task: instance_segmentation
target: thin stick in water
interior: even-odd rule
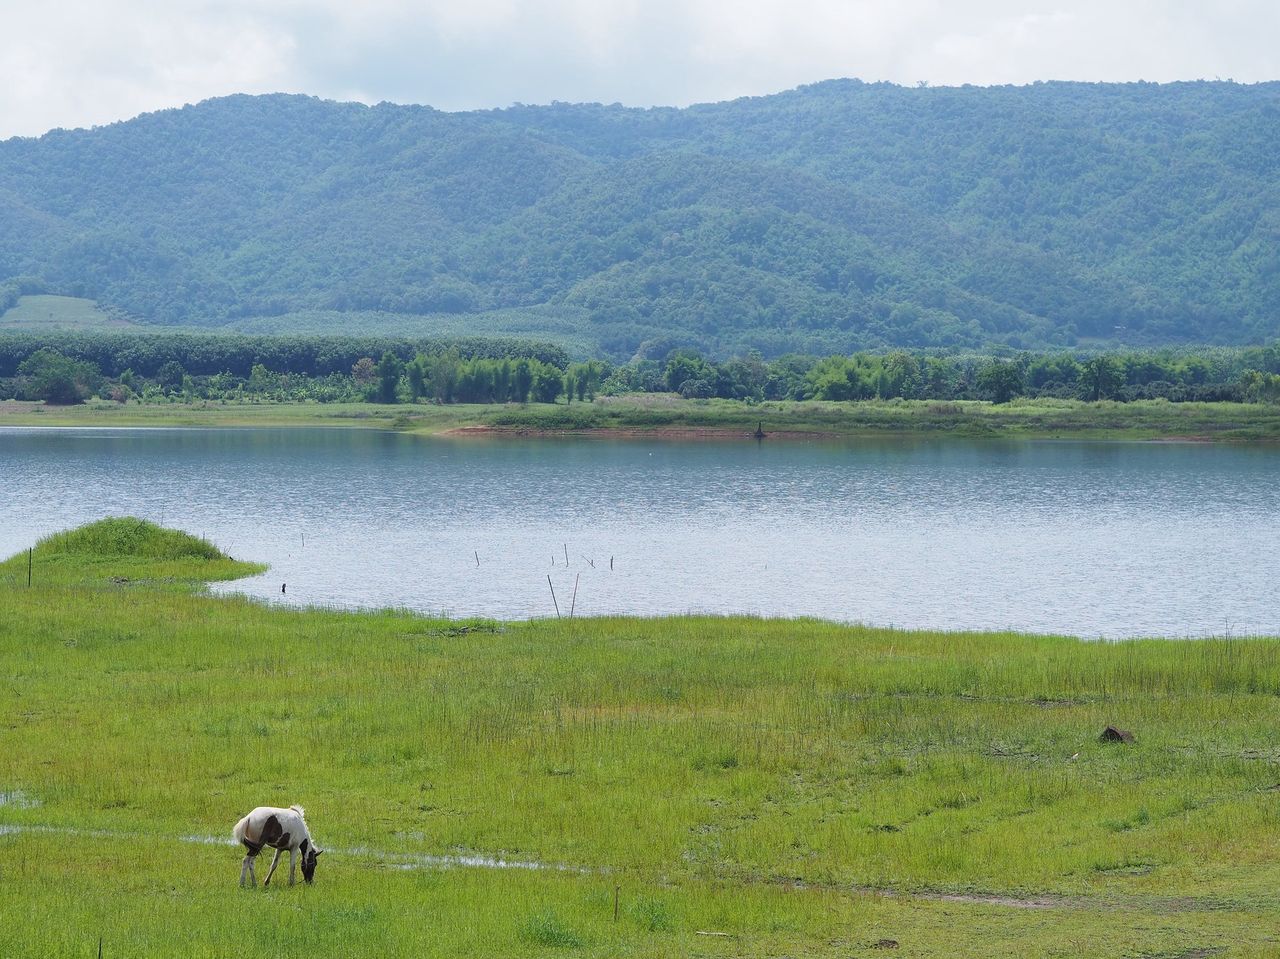
[[[475,551],[475,556],[476,566],[479,567],[480,563],[478,556],[478,551]]]
[[[558,603],[555,596],[554,589],[550,576],[548,574],[547,578],[556,612],[557,618],[561,618],[558,607]]]
[[[580,573],[575,575],[575,582],[571,602],[571,607],[570,618],[573,618],[574,612],[576,605],[576,594],[578,590],[578,584],[580,577]]]
[[[563,544],[564,548],[565,560],[566,568],[569,564],[569,559],[567,551],[567,543]]]

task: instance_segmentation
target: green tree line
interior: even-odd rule
[[[166,398],[358,401],[385,403],[568,403],[590,401],[598,395],[669,392],[691,399],[718,397],[753,402],[772,400],[981,399],[1003,404],[1021,396],[1081,399],[1280,402],[1280,344],[1263,347],[1180,349],[1089,354],[1064,352],[944,355],[898,351],[820,357],[794,354],[767,361],[758,353],[717,361],[689,349],[672,350],[662,360],[644,359],[616,365],[600,360],[554,364],[533,355],[470,356],[456,344],[435,343],[408,356],[391,349],[356,357],[345,370],[313,365],[318,372],[295,369],[296,351],[264,352],[247,370],[228,368],[209,373],[205,338],[163,338],[167,349],[186,341],[201,347],[192,357],[179,352],[159,365],[123,366],[137,351],[111,357],[105,368],[82,352],[64,352],[64,341],[56,336],[49,345],[27,352],[0,381],[0,399],[17,397],[67,404],[100,394],[117,400]],[[154,360],[172,354],[145,354]]]
[[[38,333],[17,332],[0,334],[0,377],[14,376],[22,362],[40,350],[49,348],[67,357],[94,364],[105,376],[117,377],[127,369],[145,377],[153,377],[167,364],[174,363],[193,376],[229,373],[246,379],[258,364],[273,372],[317,376],[349,373],[359,358],[391,353],[405,363],[419,355],[452,354],[465,359],[497,359],[526,357],[564,370],[570,364],[567,352],[557,345],[523,339],[479,337],[416,339],[375,336],[282,336],[231,334],[162,334],[127,332],[101,333],[76,332]]]

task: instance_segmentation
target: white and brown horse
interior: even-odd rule
[[[233,837],[245,846],[248,851],[243,861],[240,882],[243,888],[247,874],[251,885],[256,885],[254,861],[259,852],[268,845],[276,851],[263,885],[268,885],[283,852],[289,851],[289,886],[295,884],[295,856],[300,852],[302,859],[301,866],[304,880],[309,884],[313,882],[317,858],[322,852],[312,841],[304,819],[304,810],[297,805],[286,809],[271,807],[257,807],[238,822],[232,832]]]

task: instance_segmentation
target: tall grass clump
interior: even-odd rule
[[[239,578],[265,570],[265,565],[235,561],[207,540],[134,517],[112,517],[41,538],[29,553],[25,550],[0,564],[0,587],[26,585],[29,568],[31,585],[52,586],[105,584],[118,586],[137,581],[186,587],[212,581]]]
[[[42,539],[36,545],[37,552],[104,557],[139,557],[168,560],[190,558],[225,560],[230,558],[210,542],[176,529],[165,528],[143,519],[125,516],[107,518],[70,531],[53,534]]]
[[[522,926],[521,937],[529,944],[553,948],[576,948],[582,946],[583,942],[579,935],[566,925],[553,910],[544,909],[529,917]]]

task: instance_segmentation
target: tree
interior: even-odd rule
[[[1086,400],[1095,401],[1114,398],[1118,396],[1124,384],[1124,375],[1120,363],[1110,356],[1097,356],[1082,365],[1078,379],[1081,398]]]
[[[1280,374],[1269,373],[1255,370],[1248,370],[1241,376],[1241,384],[1247,402],[1280,404]]]
[[[366,356],[358,359],[353,365],[351,371],[357,385],[362,387],[370,385],[377,377],[376,365],[370,357]]]
[[[504,359],[495,367],[493,381],[493,392],[495,401],[501,403],[507,402],[512,391],[512,367],[509,360]]]
[[[171,394],[181,389],[183,378],[186,372],[181,364],[175,360],[170,360],[161,366],[154,377],[156,382],[166,394]]]
[[[994,360],[982,367],[977,376],[977,386],[980,392],[994,403],[1000,404],[1009,402],[1013,397],[1022,394],[1024,387],[1024,376],[1021,367],[1014,362]]]
[[[84,402],[101,388],[102,379],[96,365],[88,362],[73,360],[53,350],[41,349],[20,364],[18,373],[31,378],[30,392],[36,398],[55,405],[72,405]]]
[[[533,383],[533,374],[529,360],[521,359],[516,364],[513,376],[513,399],[517,402],[522,404],[527,403]]]
[[[805,391],[808,397],[827,400],[844,401],[868,399],[876,394],[876,385],[865,374],[872,372],[862,356],[848,357],[832,356],[819,361],[805,375]]]
[[[536,401],[546,403],[554,403],[564,388],[564,380],[559,370],[555,367],[539,363],[533,369],[533,378],[532,391]]]
[[[759,351],[751,350],[746,358],[738,357],[731,359],[720,367],[721,380],[725,387],[721,392],[725,396],[735,398],[748,398],[759,400],[764,399],[764,386],[769,372]]]
[[[382,403],[395,403],[398,399],[397,392],[400,379],[403,373],[404,363],[393,353],[387,350],[382,356],[376,368],[377,378],[377,386],[375,396],[376,401]]]
[[[406,377],[408,382],[411,399],[416,402],[426,394],[426,385],[428,360],[424,354],[420,353],[406,366]]]
[[[446,404],[454,402],[460,374],[460,363],[456,352],[435,355],[431,360],[428,369],[428,379],[431,393],[436,402]]]
[[[922,380],[919,362],[910,354],[903,351],[896,351],[883,359],[882,377],[878,381],[878,392],[881,398],[886,399],[895,397],[914,398],[919,395]]]
[[[245,387],[248,392],[255,394],[265,394],[277,388],[279,377],[267,369],[262,363],[253,366]]]
[[[693,398],[702,399],[714,397],[715,393],[713,385],[705,379],[685,379],[679,389],[680,395],[686,399]]]
[[[692,351],[678,350],[670,356],[666,365],[665,373],[667,388],[673,392],[680,392],[685,380],[702,380],[712,384],[716,379],[716,372],[702,357]]]

